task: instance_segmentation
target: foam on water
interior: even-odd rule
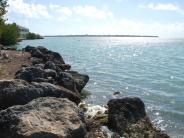
[[[90,75],[90,80],[86,88],[93,93],[86,101],[88,104],[97,105],[105,105],[109,99],[118,97],[119,98],[125,96],[137,96],[141,98],[146,105],[147,111],[153,122],[159,127],[167,132],[173,137],[184,137],[184,88],[184,39],[172,39],[150,38],[119,38],[111,37],[107,38],[89,37],[49,37],[42,40],[30,40],[21,42],[19,47],[24,47],[27,45],[31,45],[36,46],[41,45],[45,46],[49,49],[59,52],[64,58],[67,63],[71,64],[73,69],[86,74]],[[121,95],[115,97],[111,94],[116,91],[120,91]]]

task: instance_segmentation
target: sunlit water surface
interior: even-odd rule
[[[59,52],[64,58],[66,62],[72,65],[72,69],[90,75],[90,81],[85,88],[93,93],[87,100],[88,103],[93,104],[105,104],[109,99],[116,98],[112,93],[116,91],[121,92],[121,96],[138,96],[145,102],[147,111],[153,122],[159,127],[167,132],[171,136],[177,138],[184,138],[184,39],[172,39],[150,38],[124,38],[106,37],[108,38],[100,37],[47,37],[42,40],[27,40],[20,43],[19,48],[24,47],[27,45],[38,46],[44,46],[51,50]]]

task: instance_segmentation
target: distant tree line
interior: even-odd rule
[[[29,40],[34,39],[43,39],[43,37],[38,34],[33,33],[29,32],[26,36],[26,39],[31,39]]]
[[[8,7],[7,0],[0,0],[0,44],[7,45],[13,45],[17,43],[19,36],[19,30],[18,26],[14,23],[13,24],[9,24],[5,23],[6,19],[4,19],[4,15],[5,15],[7,11],[6,8]]]

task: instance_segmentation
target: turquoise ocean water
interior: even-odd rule
[[[58,52],[61,54],[66,62],[72,65],[72,69],[90,75],[90,81],[85,88],[93,93],[86,101],[91,104],[105,104],[110,99],[115,97],[112,93],[116,91],[120,91],[122,96],[138,96],[145,102],[147,111],[152,121],[160,128],[165,131],[171,136],[175,138],[184,138],[184,39],[172,39],[150,38],[127,38],[105,37],[47,37],[42,40],[26,40],[21,42],[17,47],[21,48],[27,45],[38,46],[44,46],[51,50]]]

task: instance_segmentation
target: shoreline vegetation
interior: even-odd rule
[[[21,51],[11,50],[9,56],[5,56],[0,59],[1,63],[8,61],[7,67],[12,67],[11,64],[18,64],[13,62],[18,57],[14,57],[15,55],[19,55],[19,63],[22,61],[16,69],[12,68],[11,72],[15,74],[8,77],[0,75],[0,137],[5,138],[50,138],[119,138],[123,137],[128,138],[169,138],[169,136],[154,126],[146,113],[145,106],[142,100],[136,97],[125,97],[111,100],[104,106],[95,105],[93,106],[85,103],[82,98],[85,94],[84,89],[90,78],[88,75],[80,73],[71,69],[71,65],[67,64],[59,53],[49,50],[41,46],[37,47],[27,46]],[[118,96],[118,91],[113,94]],[[1,51],[5,53],[9,51]]]
[[[43,37],[153,37],[158,38],[159,36],[145,35],[47,35]]]
[[[0,3],[0,46],[1,44],[0,49],[1,50],[2,45],[7,46],[15,45],[15,44],[23,39],[33,40],[34,39],[43,39],[43,37],[38,34],[36,34],[28,31],[30,30],[26,28],[16,24],[17,23],[7,23],[7,19],[5,18],[4,17],[4,16],[7,12],[7,7],[9,6],[7,2],[7,0],[1,0]]]

